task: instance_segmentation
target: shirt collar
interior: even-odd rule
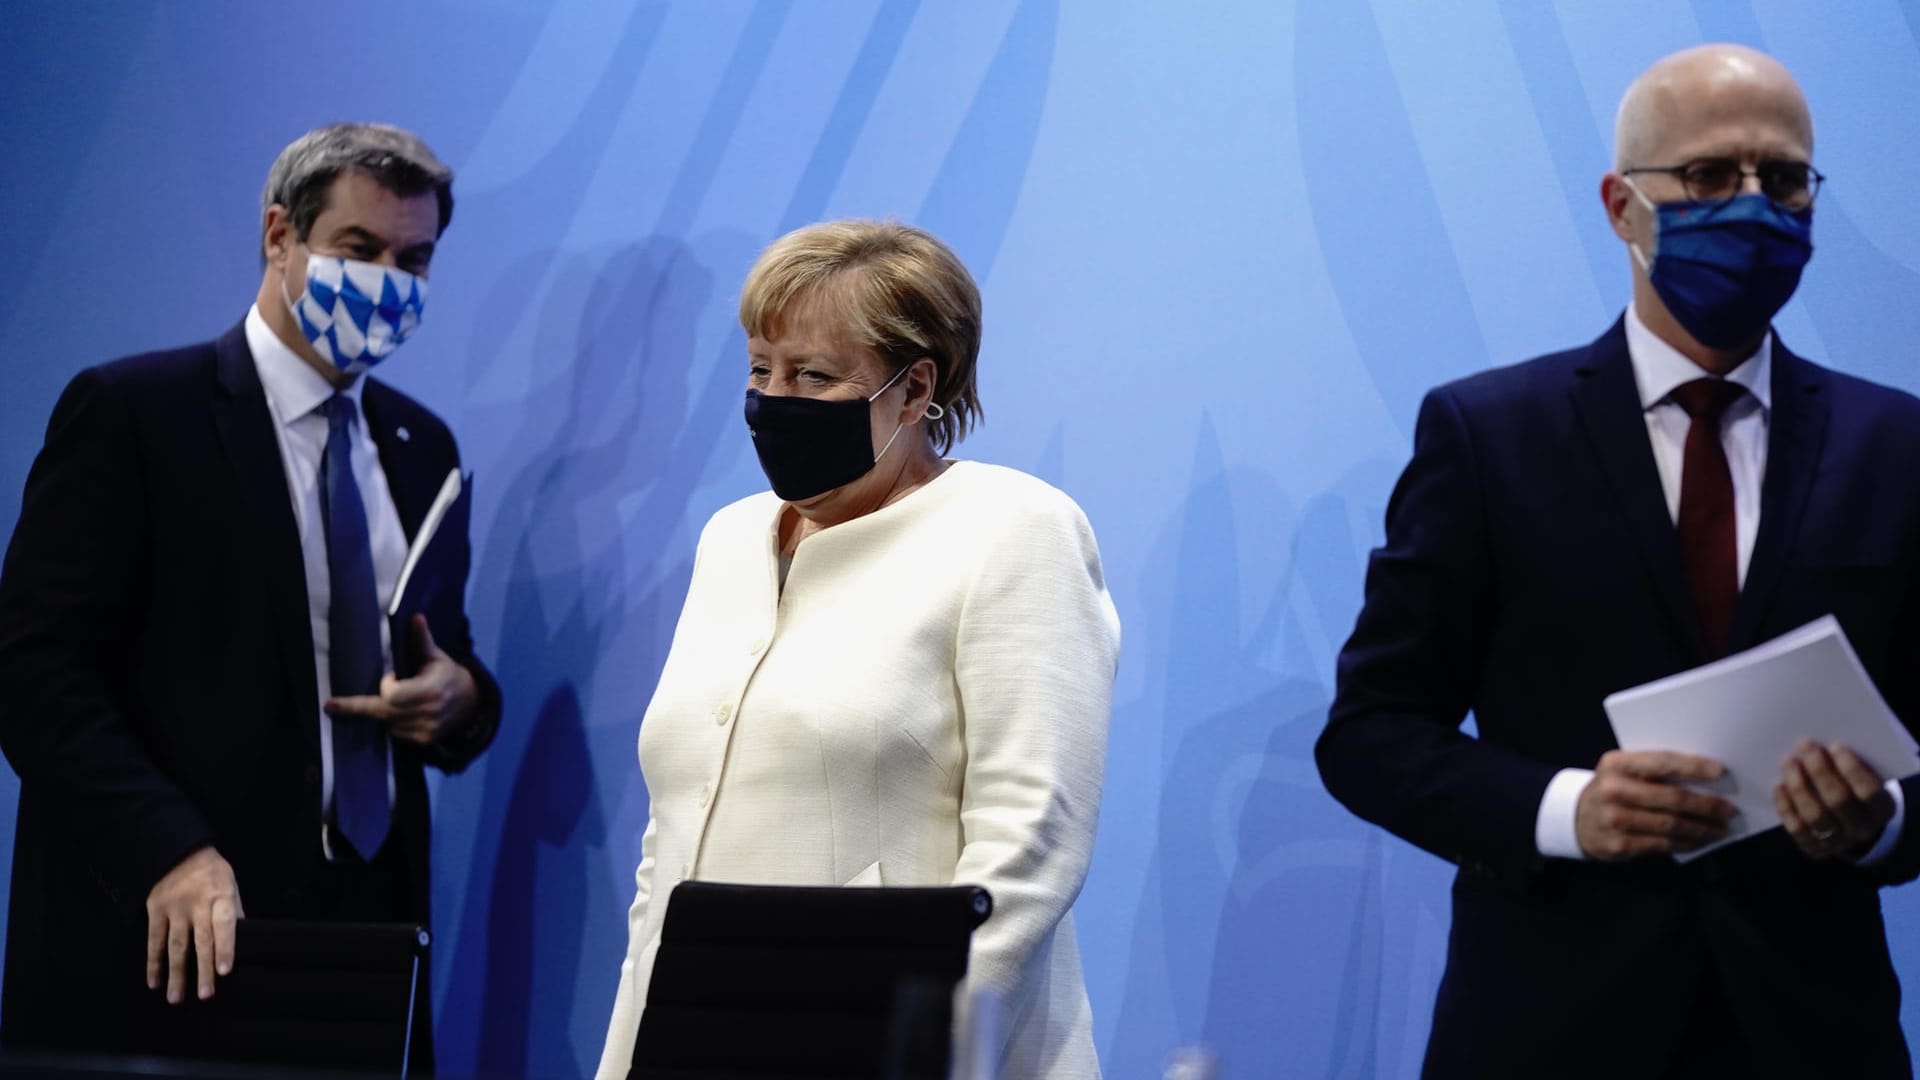
[[[359,412],[364,380],[356,378],[345,390],[338,390],[281,340],[267,324],[256,303],[249,311],[245,323],[245,334],[263,388],[281,425],[290,425],[312,413],[337,392],[349,397]]]
[[[1672,390],[1683,384],[1708,375],[1704,370],[1650,330],[1641,319],[1635,307],[1630,304],[1624,320],[1628,349],[1643,411],[1669,400]],[[1771,413],[1771,358],[1773,335],[1769,330],[1754,354],[1727,374],[1726,379],[1745,388],[1764,413]]]

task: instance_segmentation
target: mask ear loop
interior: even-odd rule
[[[282,301],[293,320],[296,331],[307,337],[307,321],[300,311],[298,306],[287,291],[287,273],[282,272],[279,291]],[[331,342],[324,332],[317,338],[308,337],[309,344],[328,363],[350,374],[359,374],[357,370],[340,367]],[[312,260],[317,256],[308,248],[307,262],[308,274],[311,275]],[[302,299],[308,295],[307,283],[303,281]],[[304,242],[294,241],[305,248]]]
[[[1621,180],[1654,217],[1656,229],[1656,255],[1657,253],[1658,219],[1658,206],[1648,199],[1633,181],[1628,177],[1622,175]],[[1629,241],[1629,250],[1644,273],[1651,273],[1651,261],[1636,241]]]
[[[923,409],[922,418],[935,421],[941,419],[946,413],[945,408],[936,402],[929,401],[928,405]],[[879,390],[867,400],[872,401],[892,385],[891,384],[909,369],[904,367]]]
[[[283,269],[279,285],[280,296],[290,315],[294,317],[297,326],[302,325],[300,314],[293,300],[286,290],[287,275]],[[309,250],[308,258],[309,265],[313,255]],[[303,287],[303,296],[305,291]]]
[[[875,400],[895,383],[909,368],[903,366],[878,389],[866,399],[869,404]],[[873,459],[876,465],[895,441],[905,424],[899,424],[883,446]]]
[[[937,403],[930,401],[923,411],[922,418],[938,421],[947,411]],[[888,439],[874,459],[876,465],[895,441],[906,424],[896,425],[895,431]],[[892,385],[908,369],[903,367],[867,401],[871,402]]]
[[[905,425],[903,424],[897,425],[895,431],[875,456],[873,461],[876,465],[895,441]]]
[[[875,400],[895,383],[908,369],[907,367],[902,367],[877,390],[871,395],[866,400],[870,403]]]

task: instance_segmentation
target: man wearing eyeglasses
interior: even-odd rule
[[[1882,781],[1849,748],[1804,742],[1782,765],[1771,795],[1786,826],[1680,864],[1671,857],[1725,837],[1732,805],[1683,784],[1719,778],[1720,763],[1679,753],[1618,750],[1601,703],[1606,695],[1752,646],[1830,612],[1838,617],[1883,696],[1910,727],[1920,720],[1920,401],[1798,358],[1770,329],[1808,262],[1818,173],[1809,110],[1791,75],[1771,57],[1721,44],[1665,57],[1633,83],[1619,107],[1615,163],[1599,190],[1632,277],[1632,306],[1595,343],[1434,389],[1421,407],[1413,456],[1388,506],[1386,543],[1371,556],[1364,609],[1340,658],[1338,691],[1316,755],[1328,789],[1357,814],[1456,864],[1451,937],[1426,1057],[1426,1076],[1911,1076],[1877,890],[1920,875],[1920,829],[1906,821],[1916,789]],[[1479,737],[1459,730],[1470,711]]]

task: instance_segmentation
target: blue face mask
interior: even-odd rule
[[[307,258],[305,287],[297,299],[283,296],[298,327],[321,357],[351,376],[364,372],[392,353],[418,327],[428,286],[424,280],[406,271],[373,263],[310,253]]]
[[[1631,248],[1658,295],[1679,324],[1700,343],[1716,349],[1734,349],[1753,343],[1793,294],[1811,254],[1811,207],[1796,211],[1784,209],[1763,194],[1742,194],[1724,202],[1680,201],[1654,204],[1628,180],[1629,188],[1656,214],[1655,253],[1650,261],[1636,243]]]

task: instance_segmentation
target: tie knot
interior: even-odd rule
[[[357,413],[356,405],[352,398],[345,394],[336,393],[322,403],[321,410],[328,420],[330,431],[343,431],[347,429]]]
[[[1731,405],[1747,392],[1739,383],[1717,378],[1698,378],[1674,388],[1670,396],[1693,420],[1717,421]]]

